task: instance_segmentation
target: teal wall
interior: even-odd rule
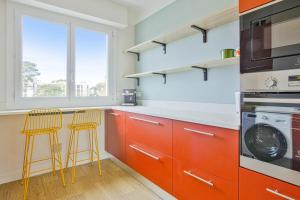
[[[161,77],[152,77],[142,78],[140,86],[137,90],[142,92],[140,99],[147,100],[184,101],[211,103],[234,103],[234,93],[239,90],[239,66],[224,67],[208,70],[208,82],[203,82],[203,71],[197,70],[176,74],[168,75],[166,85],[164,85]],[[226,48],[233,48],[235,49],[239,47],[239,23],[236,21],[208,31],[208,43],[202,44],[202,36],[200,33],[168,44],[166,56],[160,47],[146,51],[141,54],[141,61],[136,63],[136,72],[148,71],[157,69],[174,67],[182,65],[197,63],[197,62],[220,58],[220,50]],[[148,40],[156,36],[172,30],[187,23],[197,20],[221,10],[231,5],[237,4],[237,0],[178,0],[170,5],[136,25],[136,44]]]

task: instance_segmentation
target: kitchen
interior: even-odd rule
[[[89,0],[85,1],[21,0],[0,0],[0,91],[0,128],[2,136],[0,143],[0,199],[156,199],[196,200],[200,199],[223,200],[274,200],[280,199],[293,200],[300,199],[300,135],[299,131],[300,43],[300,3],[296,0],[226,0],[222,1],[186,0],[145,1],[127,0]]]

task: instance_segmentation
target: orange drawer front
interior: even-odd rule
[[[105,113],[105,122],[106,124],[105,129],[106,127],[105,136],[105,147],[106,151],[110,153],[116,157],[120,160],[124,162],[125,160],[125,113],[120,111],[114,110],[107,110]]]
[[[134,142],[128,141],[126,147],[126,163],[142,175],[150,180],[154,183],[159,186],[167,192],[172,193],[172,158],[166,155],[150,149],[144,146],[138,144]]]
[[[174,196],[180,200],[224,200],[238,200],[238,183],[225,180],[204,172],[191,167],[185,166],[187,165],[182,165],[180,161],[174,161],[173,178],[174,179],[173,184],[173,192]]]
[[[240,175],[239,188],[239,192],[240,200],[300,200],[300,187],[295,186],[287,183],[255,172],[242,168],[241,167],[239,171]]]
[[[239,3],[239,9],[240,13],[253,9],[257,7],[261,6],[270,2],[272,2],[272,0],[240,0]]]
[[[173,145],[174,159],[182,161],[185,167],[193,167],[193,169],[206,172],[230,181],[238,181],[238,175],[239,157],[238,150],[239,136],[238,131],[209,126],[190,123],[177,121],[174,121],[173,126],[174,133],[173,138]]]
[[[126,140],[131,140],[148,147],[156,150],[170,156],[172,155],[172,120],[154,117],[144,115],[129,113],[127,113],[126,120]]]

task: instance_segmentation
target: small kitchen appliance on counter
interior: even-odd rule
[[[241,78],[241,135],[240,166],[284,181],[295,185],[300,186],[300,78],[300,1],[289,0],[285,0],[246,14],[240,17],[241,51],[241,62],[240,66]]]
[[[124,89],[122,94],[124,98],[124,102],[121,104],[124,106],[135,106],[137,105],[136,94],[136,90],[134,89]]]

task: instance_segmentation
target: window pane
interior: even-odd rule
[[[107,42],[108,44],[107,34],[100,32],[96,32],[80,28],[76,28],[76,56],[75,89],[76,96],[82,97],[103,96],[107,96],[107,75],[108,63]]]
[[[22,73],[23,97],[62,97],[66,95],[67,47],[67,33],[68,31],[66,26],[59,24],[51,23],[46,21],[24,16],[22,19],[22,48],[23,64]]]

